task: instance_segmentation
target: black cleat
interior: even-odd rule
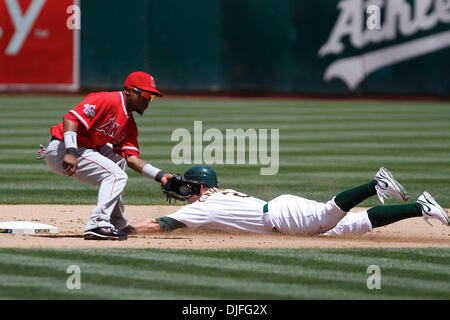
[[[113,228],[106,227],[103,227],[94,229],[86,231],[85,231],[84,235],[84,239],[87,240],[119,240],[119,241],[123,240],[127,240],[127,234],[121,231],[113,229]]]

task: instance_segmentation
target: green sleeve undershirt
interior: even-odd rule
[[[164,231],[169,232],[179,228],[183,228],[187,226],[186,225],[172,218],[168,217],[160,217],[162,218],[157,218],[155,219],[156,221]]]

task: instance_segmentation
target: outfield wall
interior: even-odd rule
[[[83,88],[112,87],[120,86],[127,72],[137,69],[149,70],[155,76],[162,90],[211,91],[337,94],[422,94],[450,96],[450,75],[448,68],[450,57],[450,6],[441,1],[425,1],[388,0],[380,12],[380,30],[369,30],[366,25],[367,18],[375,16],[366,13],[365,1],[359,0],[296,1],[254,0],[136,1],[129,7],[123,7],[120,1],[83,1],[82,59],[81,82]],[[423,8],[425,2],[431,5]]]
[[[144,70],[152,73],[162,91],[205,92],[335,94],[349,95],[400,94],[450,96],[450,76],[448,69],[450,58],[450,0],[387,0],[375,2],[381,4],[380,11],[366,11],[371,2],[364,0],[331,0],[311,1],[289,0],[201,0],[188,1],[168,0],[135,0],[128,2],[117,0],[63,0],[33,0],[11,0],[0,5],[0,77],[0,90],[12,80],[19,84],[30,80],[23,75],[34,73],[33,84],[44,83],[58,85],[47,76],[54,73],[53,69],[61,70],[55,80],[75,88],[90,90],[120,88],[127,74],[134,70]],[[14,38],[16,21],[22,21],[13,6],[19,2],[23,16],[36,8],[36,23],[29,28],[21,51],[22,59],[15,61],[8,50]],[[81,41],[73,44],[74,50],[55,36],[60,32],[70,41],[70,34],[78,31],[67,30],[65,25],[68,14],[64,10],[69,3],[81,6]],[[73,64],[61,61],[60,56],[73,58]],[[23,69],[24,62],[30,63],[26,72],[16,72]],[[376,29],[370,31],[367,22]]]

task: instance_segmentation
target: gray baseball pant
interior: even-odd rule
[[[77,174],[70,176],[75,179],[85,183],[99,186],[98,198],[97,203],[85,228],[86,231],[102,227],[113,227],[119,230],[123,229],[129,223],[124,211],[124,205],[123,192],[127,182],[128,177],[125,172],[126,166],[126,159],[114,153],[110,145],[106,145],[99,151],[83,148],[78,148],[78,165]],[[63,159],[65,152],[64,142],[57,140],[53,140],[49,143],[45,155],[45,159],[48,166],[52,171],[59,175],[67,176],[62,164]]]

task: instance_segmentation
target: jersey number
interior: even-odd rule
[[[238,192],[224,191],[221,193],[225,195],[230,194],[232,194],[234,196],[240,197],[243,198],[251,197],[243,193]]]

